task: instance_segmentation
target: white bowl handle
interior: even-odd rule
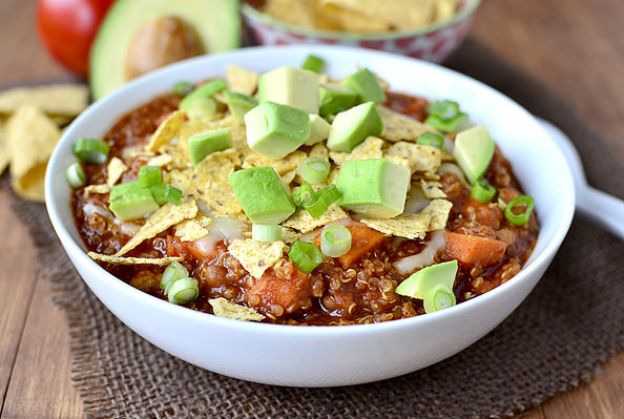
[[[584,214],[611,232],[624,239],[624,201],[592,187],[588,186],[577,191],[577,208]]]

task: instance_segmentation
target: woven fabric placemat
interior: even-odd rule
[[[513,314],[490,334],[460,354],[419,372],[373,384],[329,389],[298,389],[260,385],[229,378],[197,368],[171,356],[145,341],[115,318],[86,287],[74,270],[57,240],[42,206],[15,200],[14,208],[30,228],[42,263],[53,282],[54,299],[66,312],[71,334],[72,376],[84,402],[86,415],[95,418],[265,417],[286,418],[403,418],[408,417],[431,418],[502,417],[524,412],[556,394],[570,390],[589,380],[601,363],[624,346],[624,242],[577,217],[558,255],[537,288]],[[513,97],[533,112],[559,125],[571,136],[583,157],[589,179],[598,187],[624,197],[624,174],[620,164],[601,139],[553,92],[498,60],[492,53],[470,40],[448,65],[478,78]]]

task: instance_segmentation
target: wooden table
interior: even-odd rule
[[[586,118],[586,122],[610,138],[614,152],[624,156],[624,45],[621,31],[624,24],[624,2],[617,0],[484,0],[472,34],[509,61],[552,86],[571,101]],[[25,228],[10,210],[8,190],[0,190],[0,262],[3,272],[0,279],[0,410],[2,418],[18,418],[82,417],[81,401],[70,380],[70,355],[68,329],[63,314],[51,301],[49,283],[42,277],[33,246]],[[0,5],[0,36],[3,46],[0,56],[0,84],[55,78],[68,79],[69,75],[46,55],[38,41],[35,26],[36,0],[1,0]],[[624,416],[624,352],[608,361],[591,383],[575,391],[555,398],[526,416],[532,418],[615,418]]]

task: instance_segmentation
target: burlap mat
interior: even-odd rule
[[[72,376],[84,401],[86,414],[95,418],[262,417],[419,418],[502,417],[526,411],[558,393],[570,390],[585,382],[607,357],[624,347],[624,242],[577,218],[556,259],[538,287],[513,315],[486,337],[465,351],[428,369],[391,380],[362,386],[328,389],[300,389],[263,386],[225,377],[192,366],[171,356],[148,343],[118,321],[88,290],[73,269],[57,241],[42,206],[15,201],[15,208],[31,229],[43,265],[54,283],[56,302],[66,311],[71,330]],[[617,160],[597,135],[586,127],[582,118],[572,112],[558,95],[503,64],[493,54],[470,41],[451,62],[451,66],[476,77],[512,96],[532,111],[558,124],[571,135],[584,158],[589,177],[595,185],[619,196],[624,196],[624,173]]]

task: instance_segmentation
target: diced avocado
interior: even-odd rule
[[[310,71],[288,67],[281,67],[261,75],[259,79],[258,92],[258,97],[260,102],[272,102],[290,106],[306,112],[316,114],[319,110],[319,75]]]
[[[295,108],[270,102],[260,104],[245,115],[246,132],[248,145],[255,151],[272,159],[279,159],[294,151],[302,145],[309,139],[311,130],[309,117],[307,113]]]
[[[319,92],[320,103],[319,108],[319,112],[321,116],[326,117],[346,110],[354,106],[358,99],[358,94],[350,88],[342,86],[321,86]]]
[[[244,122],[244,115],[259,104],[255,98],[241,93],[233,92],[228,91],[224,93],[225,100],[231,113],[236,120],[240,122]]]
[[[139,168],[138,175],[138,184],[144,187],[149,187],[163,183],[162,169],[158,166],[145,165]]]
[[[473,184],[483,176],[488,168],[494,153],[495,145],[488,132],[484,126],[479,125],[458,133],[455,140],[453,155],[455,159],[465,174],[471,184]]]
[[[228,180],[240,204],[248,218],[255,224],[278,224],[286,219],[295,212],[295,208],[280,178],[272,167],[259,167],[239,170],[229,175]]]
[[[308,139],[305,143],[305,145],[313,145],[327,139],[330,133],[331,125],[323,118],[315,114],[310,114],[309,117],[311,126],[310,135]]]
[[[302,69],[308,70],[318,74],[322,73],[325,68],[326,64],[324,60],[318,56],[312,55],[308,55],[302,65]]]
[[[414,273],[409,277],[400,283],[396,289],[397,294],[413,298],[422,299],[424,303],[424,309],[428,313],[449,307],[456,304],[453,288],[458,268],[458,262],[454,260],[429,266],[422,269]]]
[[[231,50],[240,46],[240,40],[239,1],[229,0],[186,0],[182,1],[160,0],[116,0],[108,12],[99,29],[91,49],[89,75],[93,98],[98,99],[109,93],[137,75],[137,69],[147,71],[190,56]]]
[[[179,206],[182,196],[182,191],[176,187],[162,183],[154,186],[150,188],[156,202],[160,205],[164,205],[167,203],[172,203]]]
[[[117,219],[125,221],[141,218],[150,213],[159,209],[158,203],[156,202],[150,189],[142,186],[137,182],[130,182],[115,186],[111,191],[109,198],[109,207]]]
[[[231,132],[229,128],[223,128],[212,131],[196,134],[189,138],[188,143],[190,158],[193,166],[197,166],[208,155],[215,152],[224,150],[231,147]]]
[[[361,160],[346,162],[341,166],[336,184],[343,197],[337,203],[342,207],[346,208],[367,217],[380,218],[391,218],[402,213],[403,211],[411,176],[409,168],[384,159],[374,159],[372,160]]]
[[[364,141],[367,137],[380,135],[383,129],[383,122],[374,102],[367,102],[340,113],[337,115],[332,123],[327,145],[330,150],[345,152],[350,152],[358,145]]]
[[[179,109],[184,111],[191,120],[195,120],[212,117],[217,113],[217,104],[215,100],[209,97],[196,97],[191,100],[181,103],[180,104]]]
[[[374,74],[370,70],[363,68],[343,80],[342,85],[351,89],[357,93],[361,102],[368,102],[383,103],[386,99],[384,90]]]

